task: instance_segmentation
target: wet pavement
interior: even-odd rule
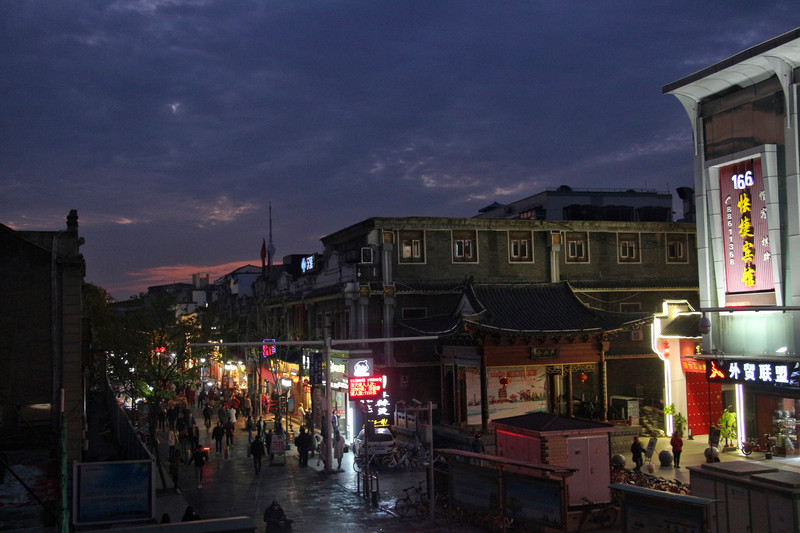
[[[462,532],[481,531],[478,527],[448,526],[441,515],[434,518],[398,517],[394,511],[394,502],[403,495],[402,488],[415,485],[426,478],[425,472],[380,473],[378,494],[375,500],[359,490],[358,477],[352,467],[353,453],[346,453],[340,470],[326,471],[315,455],[306,466],[299,466],[297,452],[293,445],[285,456],[276,456],[272,466],[266,457],[260,475],[255,474],[252,459],[247,457],[247,433],[240,418],[233,446],[227,456],[214,454],[215,447],[210,433],[201,428],[201,444],[210,448],[210,459],[204,468],[202,488],[196,487],[194,466],[181,465],[178,493],[170,489],[157,491],[157,517],[168,512],[173,522],[179,521],[187,505],[192,505],[202,519],[225,518],[240,516],[253,517],[257,531],[264,531],[263,512],[272,500],[278,500],[293,523],[293,532],[340,531],[403,533],[457,531]],[[668,438],[659,438],[651,462],[653,475],[690,483],[689,467],[705,463],[706,436],[697,436],[692,440],[685,440],[680,469],[661,465],[658,458],[660,451],[670,449]],[[736,451],[719,453],[720,461],[769,461],[771,466],[800,471],[800,455],[767,459],[764,453],[756,452],[747,457]],[[159,434],[162,458],[167,456],[166,434]],[[619,524],[605,531],[621,531]],[[199,411],[194,410],[195,418],[203,422]],[[626,458],[628,468],[632,465],[629,454]]]
[[[294,444],[285,456],[276,456],[271,467],[267,455],[259,475],[255,474],[252,458],[247,457],[247,434],[243,420],[239,418],[233,447],[229,449],[228,457],[214,454],[215,446],[211,434],[201,427],[200,443],[210,448],[210,457],[204,468],[202,488],[196,487],[194,465],[182,465],[179,477],[179,494],[170,489],[162,490],[159,478],[157,484],[157,518],[168,512],[173,523],[179,521],[187,505],[191,505],[202,519],[224,518],[242,516],[255,518],[256,532],[264,530],[263,511],[274,499],[280,503],[289,519],[293,520],[292,528],[294,532],[354,531],[400,533],[463,531],[481,531],[462,526],[449,528],[442,517],[435,518],[399,517],[393,511],[396,499],[403,495],[402,488],[416,485],[427,477],[425,472],[395,472],[379,474],[377,500],[359,492],[358,477],[353,468],[353,453],[345,453],[341,470],[325,471],[323,463],[317,464],[317,455],[310,459],[308,466],[300,466]],[[167,457],[167,434],[159,432],[161,457]],[[202,414],[193,408],[194,418],[202,423]],[[168,486],[172,486],[165,464],[165,474]]]

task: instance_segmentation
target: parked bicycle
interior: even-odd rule
[[[412,508],[416,511],[416,516],[421,517],[427,516],[429,508],[428,506],[427,495],[422,486],[425,480],[419,482],[417,486],[412,486],[402,489],[406,494],[395,502],[395,511],[400,517],[404,517],[409,513]]]
[[[371,453],[368,457],[364,452],[355,456],[353,463],[353,467],[356,472],[360,473],[366,470],[368,460],[371,469],[376,470],[381,469],[381,457]]]

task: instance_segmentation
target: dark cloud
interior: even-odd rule
[[[661,86],[797,26],[796,2],[639,2],[635,1],[515,2],[236,1],[168,0],[47,2],[8,0],[0,3],[0,222],[19,228],[50,229],[61,226],[69,209],[78,208],[90,279],[124,296],[146,270],[181,264],[189,268],[257,259],[271,201],[278,255],[318,251],[321,236],[371,216],[436,215],[469,216],[491,201],[508,201],[558,185],[669,189],[692,183],[691,136],[687,117],[675,99],[661,94]]]

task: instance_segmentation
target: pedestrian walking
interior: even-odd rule
[[[632,458],[636,466],[634,469],[636,472],[641,471],[641,467],[643,466],[644,457],[643,459],[644,452],[644,448],[639,440],[638,436],[634,436],[631,448]]]
[[[176,429],[173,427],[169,429],[168,435],[169,455],[171,457],[177,446],[179,442],[179,435]]]
[[[255,429],[255,425],[251,417],[249,416],[248,416],[245,423],[245,429],[247,430],[248,434],[248,444],[252,443],[253,439],[253,430]]]
[[[682,451],[683,444],[682,433],[676,430],[674,431],[672,436],[670,442],[672,448],[673,456],[673,462],[674,468],[680,468],[680,458]]]
[[[174,489],[177,493],[181,459],[180,452],[173,450],[169,456],[169,473],[174,485]]]
[[[212,432],[212,438],[214,439],[216,446],[215,450],[217,455],[221,454],[222,450],[223,440],[225,436],[225,431],[221,423],[218,423]]]
[[[234,432],[235,428],[234,423],[230,418],[224,426],[226,442],[226,446],[233,446],[234,438]]]
[[[192,423],[191,438],[193,447],[196,447],[200,445],[200,431],[196,423]]]
[[[244,413],[247,418],[251,417],[252,406],[252,402],[248,394],[247,396],[247,393],[244,397],[243,404]]]
[[[345,444],[344,439],[340,434],[337,429],[334,433],[333,442],[333,447],[334,457],[337,461],[337,469],[341,470],[341,465],[343,457]]]
[[[211,428],[212,410],[209,404],[206,404],[206,405],[203,410],[204,422],[208,432]]]
[[[262,459],[265,454],[264,444],[260,437],[256,435],[256,438],[252,442],[249,447],[249,453],[253,458],[255,474],[257,475],[260,473],[262,464]]]
[[[202,488],[203,473],[203,469],[205,464],[205,455],[202,447],[198,445],[195,449],[190,460],[189,459],[189,464],[194,463],[195,467],[195,471],[197,486],[197,488]]]

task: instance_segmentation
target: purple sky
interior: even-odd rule
[[[676,187],[693,185],[690,120],[674,97],[662,95],[662,86],[800,25],[797,1],[686,1],[476,2],[205,0],[72,1],[66,2],[3,0],[0,7],[0,223],[21,230],[63,230],[69,209],[78,209],[88,279],[122,300],[153,285],[191,281],[192,273],[210,274],[212,280],[246,263],[260,265],[261,242],[268,234],[268,205],[272,203],[275,255],[320,252],[320,237],[373,216],[470,216],[494,201],[506,203],[557,186],[648,189],[674,193]]]

